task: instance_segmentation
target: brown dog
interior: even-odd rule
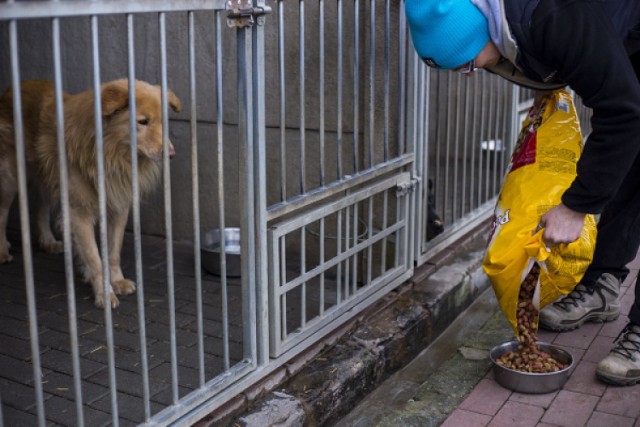
[[[104,296],[102,266],[94,229],[99,220],[99,210],[95,131],[94,93],[90,90],[75,95],[63,94],[64,108],[64,130],[67,158],[71,230],[74,249],[84,279],[92,284],[97,307],[104,307]],[[108,256],[112,289],[111,304],[114,309],[119,303],[116,294],[126,295],[135,292],[135,283],[123,277],[120,265],[120,255],[124,232],[132,199],[131,176],[131,153],[128,80],[122,79],[103,84],[101,88],[101,98],[109,252]],[[50,204],[48,195],[59,201],[59,169],[54,88],[51,82],[36,80],[22,82],[21,89],[25,147],[28,174],[38,191],[37,227],[40,247],[47,252],[57,253],[62,251],[62,243],[56,240],[49,226]],[[138,170],[140,194],[144,194],[155,188],[161,175],[163,146],[162,129],[161,88],[141,81],[135,81],[136,103]],[[13,122],[12,92],[10,88],[0,98],[0,264],[11,261],[6,233],[8,212],[18,189]],[[174,111],[181,111],[181,102],[170,89],[167,94],[169,104]],[[175,154],[173,145],[169,142],[169,154],[172,158]]]

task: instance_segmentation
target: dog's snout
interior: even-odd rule
[[[176,154],[173,144],[169,141],[169,158],[172,159]]]

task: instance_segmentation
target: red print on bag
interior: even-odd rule
[[[512,156],[512,163],[511,172],[523,166],[535,163],[537,138],[536,139],[537,132],[534,130],[528,132],[521,144],[515,148],[515,150]]]

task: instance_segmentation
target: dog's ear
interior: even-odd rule
[[[118,81],[107,84],[102,90],[101,96],[102,102],[102,113],[103,117],[108,117],[120,110],[125,109],[128,105],[128,87],[126,82],[123,83]]]
[[[168,89],[167,93],[169,104],[174,111],[178,112],[182,111],[182,105],[180,100],[179,99],[172,90]]]

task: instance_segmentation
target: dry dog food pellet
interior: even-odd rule
[[[517,351],[508,352],[496,360],[498,364],[507,368],[519,371],[534,373],[542,373],[555,372],[565,368],[567,365],[561,363],[556,360],[547,353],[540,350],[536,344],[537,338],[538,311],[533,304],[533,296],[540,269],[536,263],[524,280],[520,289],[516,316],[520,342]]]

